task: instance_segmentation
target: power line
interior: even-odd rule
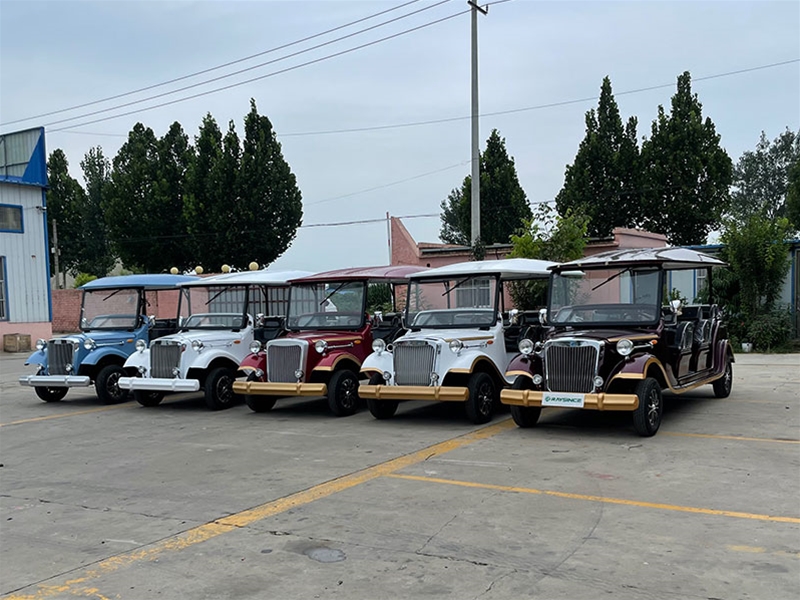
[[[384,125],[321,131],[280,133],[280,137],[294,137],[375,131],[438,124],[466,120],[472,118],[468,116],[459,116],[446,118]],[[481,113],[480,118],[552,108],[598,100],[598,95],[588,97],[506,110]],[[788,60],[755,67],[736,70],[692,79],[693,82],[703,81],[783,66],[800,62],[800,58]],[[628,95],[675,86],[674,82],[666,84],[662,84],[613,93],[616,96]]]
[[[215,71],[303,43],[366,21],[403,8],[416,3],[421,0],[411,0],[399,5],[324,31],[244,57],[182,76],[123,93],[117,94],[93,101],[28,117],[5,122],[0,125],[8,125],[41,118],[99,104],[151,90]]]
[[[147,111],[237,87],[331,59],[358,50],[443,22],[468,12],[467,10],[375,40],[332,54],[270,73],[189,96],[143,108],[52,130],[57,131],[79,127]],[[45,123],[45,127],[96,115],[139,104],[209,84],[300,55],[380,27],[444,4],[452,0],[440,0],[438,3],[343,36],[296,52],[224,75],[156,95],[67,118]]]

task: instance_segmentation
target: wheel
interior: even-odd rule
[[[657,381],[651,377],[639,382],[636,388],[636,394],[639,400],[639,405],[633,413],[633,424],[639,436],[648,437],[655,435],[659,428],[661,423],[663,411],[663,402],[661,388]]]
[[[233,391],[232,386],[235,379],[235,374],[232,369],[225,367],[219,367],[212,370],[207,376],[204,387],[206,405],[211,410],[219,410],[231,407],[235,402],[237,395]]]
[[[271,411],[277,401],[277,397],[269,396],[245,395],[244,398],[247,405],[251,410],[257,413],[263,413]]]
[[[475,424],[481,424],[486,423],[491,420],[497,398],[497,387],[491,376],[485,373],[478,372],[471,375],[468,385],[469,396],[466,402],[466,414],[470,421]]]
[[[57,402],[61,400],[66,396],[68,389],[67,387],[46,387],[36,386],[34,389],[37,396],[42,400],[46,402]]]
[[[513,419],[517,427],[526,428],[534,427],[537,423],[541,413],[541,407],[528,407],[511,405],[510,410]],[[512,389],[519,390],[532,389],[532,382],[530,378],[523,376],[518,376],[512,385]]]
[[[399,402],[395,400],[379,400],[367,399],[368,408],[373,417],[380,420],[391,418],[395,413],[398,407]],[[382,375],[376,373],[371,376],[369,382],[370,385],[385,385],[385,381]]]
[[[726,364],[723,376],[712,383],[714,393],[717,398],[725,398],[729,396],[732,390],[733,376],[733,371],[731,359],[726,358]]]
[[[154,407],[160,404],[164,396],[164,392],[154,391],[135,390],[133,393],[135,400],[141,405],[145,407]]]
[[[122,402],[128,399],[128,391],[120,388],[118,383],[120,378],[126,374],[120,365],[107,365],[100,370],[95,380],[95,388],[98,398],[105,404],[114,404]]]
[[[328,403],[331,410],[336,416],[349,416],[355,413],[358,407],[358,387],[359,383],[356,374],[351,371],[344,370],[334,372],[328,385]]]

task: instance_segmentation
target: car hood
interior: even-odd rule
[[[74,340],[80,343],[87,339],[91,339],[98,345],[123,342],[129,339],[135,339],[139,332],[135,331],[129,331],[109,330],[103,331],[97,330],[66,336],[66,339]]]
[[[585,339],[599,341],[616,341],[622,338],[636,338],[649,337],[656,338],[658,334],[651,330],[643,329],[636,330],[632,329],[613,328],[615,329],[596,329],[560,331],[548,337],[549,340],[569,339]]]
[[[473,329],[441,329],[409,332],[396,340],[397,342],[410,341],[424,341],[449,343],[451,340],[458,339],[463,341],[472,340],[492,339],[493,337],[490,331],[477,331]]]
[[[157,338],[158,341],[169,341],[185,343],[190,346],[193,340],[201,341],[206,344],[210,344],[216,342],[229,342],[229,341],[243,338],[243,331],[235,332],[228,330],[215,330],[211,331],[197,330],[190,330]]]
[[[364,336],[358,331],[322,330],[317,331],[291,332],[279,339],[282,340],[302,340],[307,342],[312,345],[319,340],[323,340],[330,344],[342,342],[350,342],[356,340],[361,340]]]

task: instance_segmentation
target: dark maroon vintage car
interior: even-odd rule
[[[511,406],[512,417],[519,427],[530,427],[536,425],[543,407],[567,407],[607,411],[631,411],[635,430],[642,436],[653,436],[660,427],[663,410],[662,390],[680,394],[710,383],[717,398],[727,397],[731,393],[734,357],[720,309],[709,296],[709,304],[684,305],[680,300],[669,300],[668,291],[676,288],[676,283],[696,282],[695,273],[702,273],[710,291],[712,267],[725,265],[720,260],[686,248],[648,248],[608,252],[552,267],[547,311],[541,315],[549,327],[543,341],[524,339],[519,344],[520,354],[509,363],[506,376],[514,378],[513,388],[501,391],[501,401]]]
[[[233,384],[234,391],[245,396],[246,403],[255,412],[270,412],[278,399],[289,397],[326,397],[331,411],[337,416],[347,416],[356,412],[359,402],[358,389],[361,364],[373,350],[373,341],[379,337],[388,345],[402,330],[400,314],[394,313],[368,315],[366,311],[369,285],[390,286],[393,299],[396,286],[407,284],[407,276],[425,268],[407,265],[342,269],[320,273],[290,282],[289,301],[285,324],[288,333],[284,337],[250,348],[254,351],[240,364],[239,371],[244,377]]]

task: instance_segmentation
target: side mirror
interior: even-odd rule
[[[517,325],[519,321],[519,312],[521,312],[517,309],[511,309],[509,312],[509,323],[512,325]]]
[[[147,324],[149,328],[150,328],[154,327],[156,323],[156,319],[155,315],[150,315],[147,319]]]
[[[539,311],[539,320],[540,324],[545,325],[547,324],[547,309],[542,307]]]
[[[676,315],[680,315],[682,311],[683,303],[679,298],[674,300],[670,301],[670,308],[672,313]]]
[[[186,318],[182,316],[181,315],[178,319],[178,326],[182,328],[186,319]]]
[[[383,315],[382,311],[378,310],[376,310],[373,315],[372,324],[374,325],[378,325],[383,322]]]
[[[80,324],[82,328],[87,328],[89,324],[88,320],[85,317],[81,317]]]

